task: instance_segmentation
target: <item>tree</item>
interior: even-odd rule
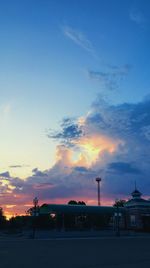
[[[78,205],[85,205],[87,204],[83,201],[78,201]]]
[[[10,218],[9,222],[9,226],[10,230],[15,230],[22,231],[23,227],[24,228],[30,227],[32,222],[31,221],[31,217],[26,215],[25,217],[25,215],[19,216],[21,215],[16,215],[18,216],[12,217]]]
[[[26,212],[27,215],[34,216],[34,215],[39,213],[39,208],[41,207],[37,206],[36,205],[36,209],[35,211],[35,207],[33,207],[29,208]]]
[[[7,222],[6,217],[4,215],[3,209],[4,208],[0,207],[0,228],[6,227],[5,226]]]
[[[85,205],[87,204],[83,201],[79,201],[71,200],[68,202],[68,205]]]
[[[78,204],[77,201],[74,200],[70,200],[68,203],[68,205],[77,205]]]
[[[116,200],[113,206],[116,207],[124,207],[124,206],[126,202],[126,200],[120,199],[121,200]]]

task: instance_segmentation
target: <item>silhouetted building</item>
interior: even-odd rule
[[[126,214],[127,224],[128,228],[133,229],[142,230],[142,229],[146,230],[150,230],[150,201],[142,198],[141,199],[142,193],[135,188],[135,190],[131,193],[132,197],[130,200],[125,203]]]
[[[148,200],[141,198],[142,194],[136,188],[131,194],[132,198],[126,202],[125,201],[124,207],[114,206],[97,206],[75,205],[48,204],[44,204],[40,207],[39,212],[40,215],[53,214],[56,216],[56,222],[59,227],[63,228],[70,225],[68,223],[75,228],[82,225],[84,229],[85,226],[93,228],[97,226],[97,227],[106,226],[113,226],[115,231],[118,226],[122,229],[129,229],[150,231],[150,200]]]
[[[40,207],[40,215],[49,214],[54,214],[56,217],[56,228],[65,229],[71,229],[69,228],[76,229],[76,228],[83,229],[89,228],[96,229],[101,228],[109,226],[110,221],[114,214],[115,210],[115,208],[111,206],[97,206],[77,205],[73,205],[45,204]],[[121,210],[119,207],[119,211]]]

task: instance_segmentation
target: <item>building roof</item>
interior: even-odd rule
[[[136,199],[131,199],[125,203],[125,206],[150,206],[150,201],[146,200],[142,198],[138,199],[134,200]]]
[[[125,207],[150,207],[150,201],[148,200],[144,200],[146,199],[141,198],[142,194],[140,191],[135,188],[135,190],[131,193],[132,197],[130,200],[125,203]]]
[[[142,195],[142,193],[136,189],[131,193],[131,194],[133,198],[140,198]]]
[[[51,204],[45,204],[40,207],[40,214],[54,213],[77,214],[106,214],[104,213],[110,214],[114,214],[116,208],[115,208],[111,206],[96,206],[78,205],[69,205]],[[122,209],[123,208],[119,208],[119,213]]]

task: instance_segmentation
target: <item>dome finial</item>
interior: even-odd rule
[[[134,184],[135,188],[133,192],[131,194],[134,199],[141,198],[142,193],[137,189],[137,186],[136,181],[135,179]]]

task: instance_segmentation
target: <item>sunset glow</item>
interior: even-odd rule
[[[85,201],[89,205],[97,204],[97,185],[94,178],[101,177],[102,181],[101,186],[102,204],[111,204],[117,198],[129,198],[134,186],[135,181],[143,194],[149,198],[150,180],[150,167],[149,163],[150,155],[150,63],[149,59],[150,1],[114,0],[54,0],[47,1],[31,0],[16,1],[9,0],[0,2],[0,34],[1,38],[0,47],[0,170],[0,205],[7,216],[26,214],[27,209],[32,206],[34,197],[38,197],[40,204],[47,203],[65,203],[73,199]]]
[[[113,153],[114,153],[117,148],[117,147],[120,142],[118,142],[114,141],[109,138],[99,135],[94,135],[90,137],[81,138],[78,144],[80,147],[88,162],[89,166],[93,164],[99,157],[100,159],[101,154],[105,152],[105,151],[112,154]]]

